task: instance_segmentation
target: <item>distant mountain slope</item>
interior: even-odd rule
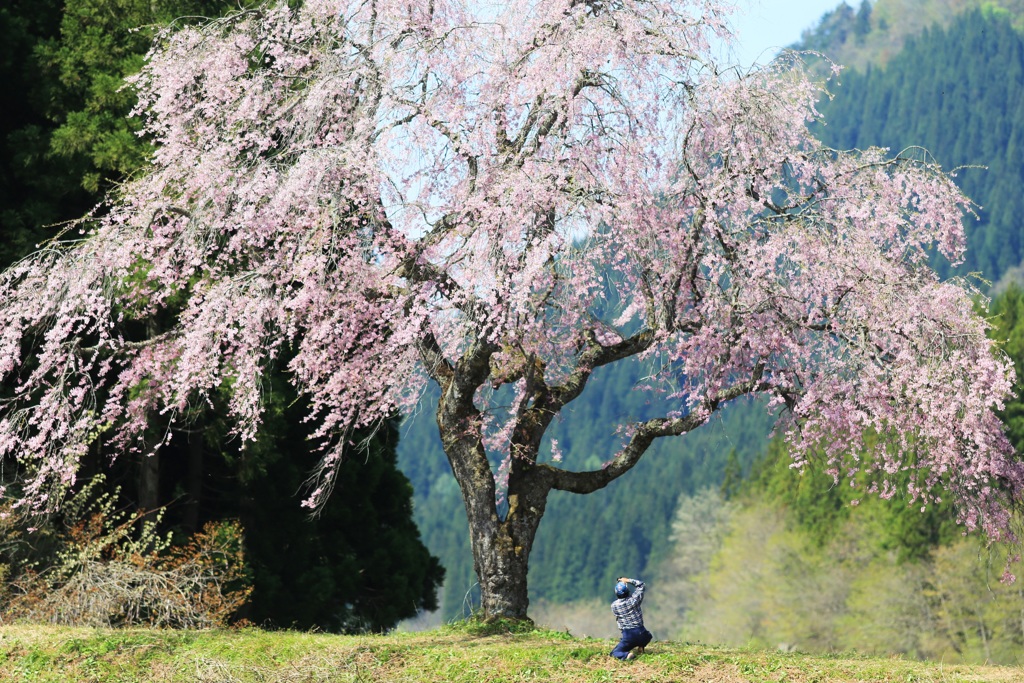
[[[979,220],[966,220],[968,249],[965,263],[954,270],[937,258],[934,264],[943,274],[977,272],[993,283],[1024,260],[1024,76],[1024,37],[1013,25],[1014,14],[990,9],[968,11],[944,28],[934,27],[907,41],[905,48],[884,66],[846,72],[833,89],[834,99],[820,104],[826,123],[818,132],[825,143],[838,148],[890,147],[894,153],[912,145],[922,146],[947,169],[973,165],[986,168],[966,168],[958,172],[958,183],[978,205]]]
[[[819,51],[834,61],[849,68],[864,70],[870,64],[876,66],[884,65],[901,51],[907,40],[920,34],[927,28],[946,27],[963,13],[972,10],[980,10],[989,13],[1006,12],[1018,29],[1024,28],[1024,0],[879,0],[872,2],[862,0],[859,4],[840,3],[835,9],[822,16],[818,23],[805,31],[800,41],[791,47],[795,49]]]

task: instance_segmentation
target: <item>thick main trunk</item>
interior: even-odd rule
[[[521,620],[526,619],[529,602],[527,587],[527,577],[529,550],[511,530],[507,522],[469,517],[469,523],[475,571],[479,581],[481,596],[481,609],[483,618],[488,620],[501,618]]]
[[[482,616],[485,620],[502,619],[526,620],[529,603],[527,584],[528,562],[537,529],[545,508],[547,489],[536,482],[520,480],[517,486],[510,486],[508,495],[509,509],[504,521],[498,516],[493,475],[479,446],[469,442],[453,439],[445,444],[445,449],[462,492],[468,520],[474,564],[480,587]]]
[[[136,477],[138,505],[140,509],[148,511],[156,510],[160,506],[159,489],[160,455],[158,451],[142,455]]]
[[[545,507],[548,487],[543,485],[540,477],[530,476],[530,466],[513,461],[508,490],[509,511],[503,520],[497,510],[495,479],[478,434],[480,415],[466,395],[460,395],[460,387],[452,383],[439,402],[437,418],[443,445],[462,494],[468,520],[475,571],[480,584],[483,619],[526,619],[529,602],[527,587],[528,562],[537,529]]]

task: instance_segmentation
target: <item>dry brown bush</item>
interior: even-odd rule
[[[224,625],[246,600],[252,590],[247,581],[240,524],[233,521],[210,523],[183,545],[172,546],[170,536],[156,532],[161,515],[116,510],[113,503],[116,494],[103,494],[93,499],[89,487],[69,505],[63,546],[43,569],[29,566],[8,581],[3,620],[83,626],[126,626],[141,625],[182,628],[200,628]]]

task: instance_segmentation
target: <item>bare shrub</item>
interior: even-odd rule
[[[9,586],[9,600],[4,606],[4,619],[84,626],[125,626],[142,625],[183,628],[202,628],[225,624],[252,592],[247,584],[240,523],[232,521],[209,523],[182,546],[172,546],[170,535],[157,532],[162,513],[126,512],[115,509],[115,493],[92,497],[95,482],[76,496],[68,507],[66,543],[56,554],[54,562],[45,568],[31,567],[12,579]]]

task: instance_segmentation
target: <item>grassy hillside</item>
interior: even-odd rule
[[[619,662],[607,656],[613,641],[577,638],[551,630],[492,636],[459,627],[427,633],[353,637],[289,632],[270,633],[258,630],[187,632],[143,630],[120,631],[47,627],[0,626],[0,681],[158,682],[370,682],[486,682],[541,681],[576,683],[604,681],[642,681],[724,683],[832,683],[875,682],[927,683],[1006,682],[1024,680],[1024,669],[1003,667],[969,667],[844,655],[815,656],[717,648],[699,645],[654,642],[646,655],[633,662]]]

